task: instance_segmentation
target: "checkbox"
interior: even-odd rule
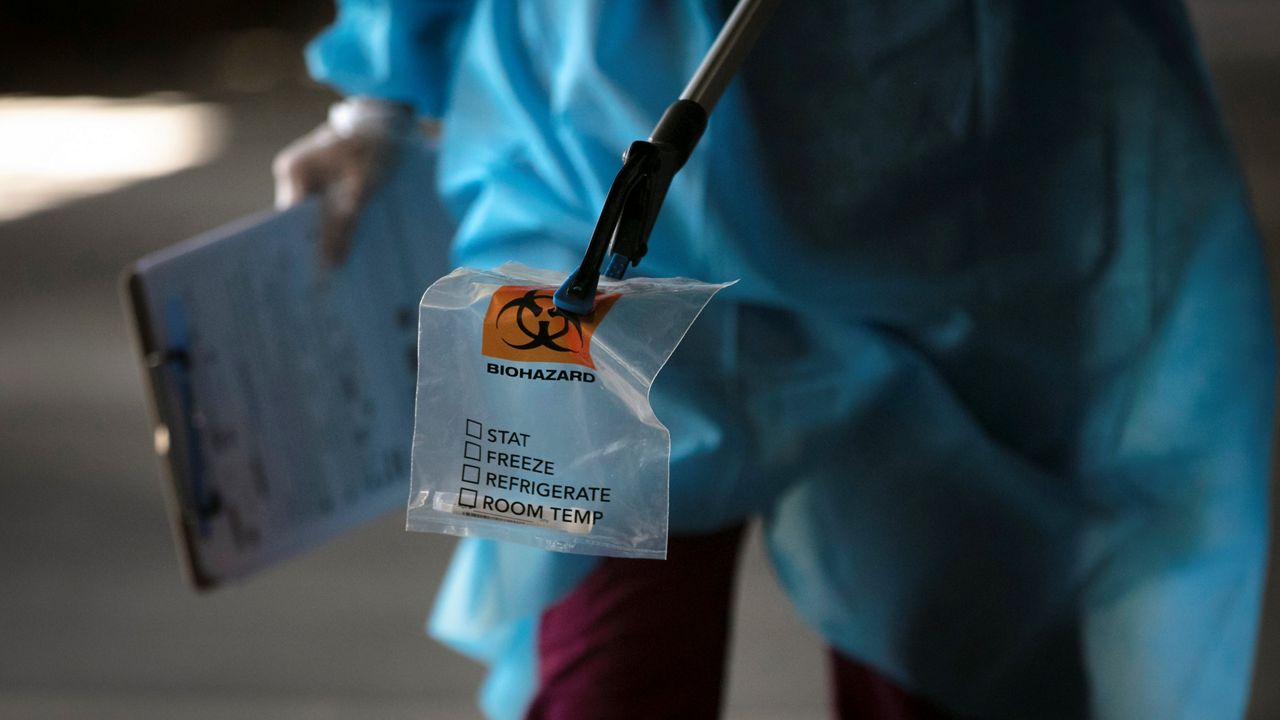
[[[480,422],[469,419],[466,420],[466,436],[477,439],[481,439],[483,427]]]
[[[470,508],[474,509],[476,507],[477,491],[473,489],[462,488],[459,493],[458,506],[465,508]]]
[[[464,447],[464,458],[469,460],[478,461],[481,459],[481,449],[479,444],[467,441]]]
[[[462,482],[471,483],[479,483],[480,473],[479,467],[471,465],[463,465],[461,478]]]

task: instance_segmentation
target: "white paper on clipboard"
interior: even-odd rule
[[[435,196],[433,152],[424,146],[410,151],[362,213],[347,260],[338,268],[324,268],[317,255],[318,214],[314,202],[248,219],[144,257],[126,273],[125,292],[150,388],[158,451],[166,473],[173,521],[191,582],[203,590],[243,577],[306,550],[384,512],[403,506],[407,491],[414,405],[417,304],[426,287],[449,270],[448,249],[453,230]]]

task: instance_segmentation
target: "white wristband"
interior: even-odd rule
[[[331,106],[328,113],[328,124],[340,137],[370,136],[396,139],[406,137],[416,130],[416,119],[413,110],[406,105],[368,97],[353,96],[345,99]]]

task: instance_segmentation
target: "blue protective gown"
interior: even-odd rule
[[[1244,714],[1264,570],[1274,359],[1263,264],[1243,189],[1183,8],[1174,1],[869,0],[789,3],[779,10],[667,199],[641,271],[740,282],[714,303],[654,385],[654,408],[673,433],[671,529],[697,533],[763,515],[770,560],[803,619],[835,646],[957,714],[997,718],[1238,718]],[[313,75],[345,92],[403,101],[445,120],[439,188],[458,219],[457,263],[489,267],[511,259],[567,271],[577,264],[625,146],[645,136],[696,66],[725,16],[717,2],[345,0],[336,23],[308,48]],[[598,561],[484,540],[462,540],[430,621],[432,634],[491,667],[480,701],[493,718],[519,717],[534,685],[537,617]]]

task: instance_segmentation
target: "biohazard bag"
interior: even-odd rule
[[[579,316],[559,311],[551,300],[563,275],[508,263],[494,272],[460,268],[433,284],[422,297],[419,332],[419,368],[407,529],[523,542],[549,550],[624,557],[665,558],[667,537],[670,436],[651,408],[648,394],[655,377],[711,297],[725,285],[678,279],[601,279],[593,313]]]

